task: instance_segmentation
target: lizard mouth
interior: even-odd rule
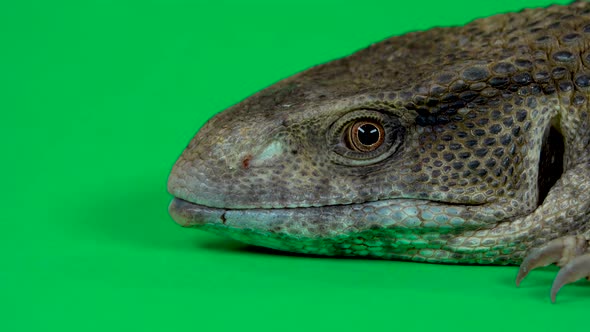
[[[472,261],[477,261],[480,254],[477,247],[464,247],[472,245],[462,241],[455,243],[457,237],[466,236],[475,231],[490,228],[498,222],[498,215],[494,215],[494,210],[483,206],[453,206],[430,201],[410,199],[398,199],[346,205],[302,208],[250,209],[227,209],[210,207],[194,203],[175,197],[169,207],[169,211],[174,220],[182,226],[198,228],[222,236],[231,238],[247,244],[298,253],[336,256],[362,256],[429,261],[459,262],[457,250],[465,250]]]
[[[250,230],[267,234],[277,234],[294,237],[330,237],[347,233],[378,229],[396,229],[407,232],[418,231],[447,232],[471,230],[485,228],[497,222],[499,217],[494,210],[483,206],[461,206],[444,204],[425,200],[409,199],[396,199],[354,204],[313,207],[240,209],[228,209],[205,206],[175,197],[169,205],[169,212],[175,222],[184,227],[227,228]]]
[[[196,227],[208,224],[223,224],[226,210],[219,208],[213,208],[197,204],[175,197],[171,202],[169,206],[169,213],[175,222],[184,227]]]

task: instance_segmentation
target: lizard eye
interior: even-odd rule
[[[400,122],[399,118],[390,114],[376,110],[363,109],[349,112],[333,123],[328,132],[328,138],[333,151],[333,161],[339,164],[354,166],[359,166],[373,164],[385,159],[397,151],[397,148],[401,145],[405,129]]]
[[[366,152],[373,151],[383,144],[384,140],[384,129],[382,125],[376,121],[370,119],[368,120],[364,120],[358,121],[349,126],[349,130],[347,132],[346,142],[348,147],[353,150],[360,152]]]

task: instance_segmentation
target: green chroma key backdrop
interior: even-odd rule
[[[177,226],[166,212],[171,197],[166,191],[166,180],[172,165],[195,132],[214,114],[273,83],[310,66],[344,56],[390,36],[432,27],[464,24],[475,18],[552,3],[546,0],[438,1],[277,1],[198,0],[194,1],[6,1],[0,5],[0,106],[0,133],[2,178],[0,232],[0,331],[115,331],[119,330],[202,331],[347,331],[384,331],[447,330],[466,331],[527,330],[568,331],[588,330],[589,285],[581,282],[563,288],[555,305],[550,304],[549,289],[557,269],[549,268],[533,272],[518,289],[514,285],[517,267],[436,265],[407,262],[298,256],[254,248],[210,234]]]

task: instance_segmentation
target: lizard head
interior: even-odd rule
[[[248,243],[288,251],[333,255],[366,255],[434,261],[466,261],[485,261],[477,249],[499,245],[488,237],[487,244],[469,234],[488,232],[498,223],[519,217],[535,209],[543,195],[539,180],[539,163],[556,102],[541,86],[533,84],[530,61],[522,57],[509,56],[506,49],[490,48],[484,34],[496,24],[477,21],[464,28],[441,28],[392,38],[345,58],[315,67],[275,84],[215,116],[197,133],[174,166],[168,182],[169,192],[176,197],[168,208],[175,221],[184,226],[200,228]],[[467,28],[472,37],[468,45],[462,40]],[[493,260],[508,262],[510,252],[506,256],[496,255]]]

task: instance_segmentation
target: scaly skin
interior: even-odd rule
[[[169,209],[177,223],[228,236],[247,243],[287,251],[327,255],[355,255],[434,262],[497,264],[520,264],[530,248],[540,247],[557,238],[570,235],[586,241],[590,233],[590,118],[588,113],[590,80],[590,4],[578,2],[571,5],[532,9],[477,20],[463,27],[439,28],[391,38],[349,56],[308,70],[273,85],[215,116],[199,131],[174,166],[167,187],[175,197]],[[349,138],[353,124],[367,120],[383,125],[383,142],[374,152],[356,151]]]

